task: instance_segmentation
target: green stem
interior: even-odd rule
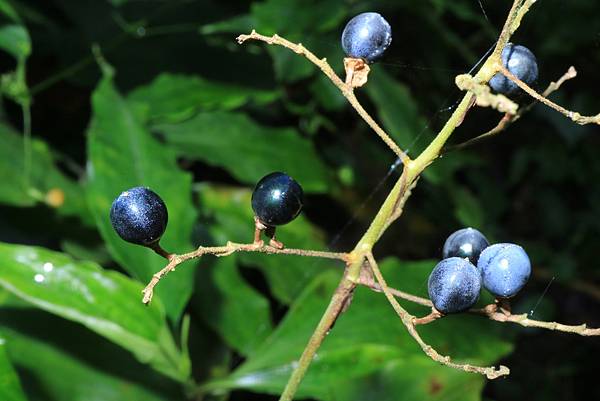
[[[311,337],[298,362],[298,364],[287,383],[285,388],[279,400],[282,401],[292,401],[294,396],[316,353],[324,339],[340,314],[349,301],[353,291],[357,284],[351,281],[344,275],[317,327]]]
[[[390,220],[397,208],[401,206],[402,200],[406,200],[405,194],[424,170],[438,157],[443,147],[454,131],[462,122],[473,103],[474,94],[467,92],[444,126],[434,139],[420,155],[414,160],[405,160],[403,173],[387,197],[367,230],[352,252],[348,256],[348,268],[319,324],[313,334],[286,386],[279,401],[292,401],[295,394],[313,358],[329,330],[348,302],[353,290],[360,280],[361,270],[366,259],[371,253],[372,248],[387,228]],[[494,52],[486,61],[474,78],[478,82],[485,83],[499,70],[500,62],[500,54],[514,31],[514,25],[518,24],[517,15],[524,0],[515,0],[513,4],[501,33]]]
[[[415,160],[408,163],[405,167],[403,173],[385,200],[371,224],[363,236],[349,256],[349,265],[345,274],[312,336],[287,384],[279,401],[291,401],[313,358],[331,327],[344,308],[353,290],[359,281],[361,269],[366,258],[371,252],[372,247],[387,227],[387,222],[397,206],[405,191],[419,175],[438,155],[440,149],[461,121],[470,105],[472,95],[467,94],[463,99],[439,134],[425,151]]]

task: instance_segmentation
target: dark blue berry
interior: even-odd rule
[[[536,58],[532,52],[526,47],[509,43],[504,49],[501,56],[503,65],[514,75],[529,86],[533,85],[537,81],[538,75],[538,67]],[[496,73],[489,82],[490,87],[496,92],[507,95],[514,94],[520,92],[520,88],[512,81],[501,73]]]
[[[428,290],[429,296],[435,308],[439,311],[445,314],[462,312],[472,307],[478,300],[481,288],[481,275],[475,266],[466,259],[457,257],[452,257],[443,260],[436,265],[429,277],[428,284]]]
[[[489,246],[489,243],[484,235],[474,228],[465,228],[456,231],[447,238],[444,244],[443,251],[443,258],[455,257],[468,258],[472,264],[476,264],[480,254],[483,250]]]
[[[531,272],[531,266],[529,258],[523,248],[517,245],[508,243],[492,244],[481,253],[478,263],[478,268],[481,273],[483,285],[489,292],[498,297],[507,298],[514,296],[521,290],[528,280]]]
[[[391,43],[392,37],[391,26],[380,14],[372,12],[368,12],[357,15],[348,22],[343,31],[341,40],[343,49],[347,56],[353,58],[360,58],[365,60],[370,63],[380,58]]]
[[[157,242],[163,234],[166,228],[168,220],[168,214],[167,209],[162,199],[156,193],[145,187],[135,187],[121,193],[113,202],[110,213],[110,217],[113,228],[122,239],[128,242],[145,246],[149,246]]]
[[[252,195],[252,207],[256,216],[260,222],[267,226],[276,226],[286,224],[295,219],[302,209],[303,205],[304,197],[302,188],[295,180],[285,173],[275,172],[264,176],[257,184]]]

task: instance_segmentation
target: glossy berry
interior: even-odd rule
[[[370,63],[380,58],[391,43],[392,37],[391,26],[380,14],[372,12],[366,12],[358,15],[351,19],[344,28],[341,39],[342,47],[348,57],[357,58],[361,58]]]
[[[303,206],[304,197],[302,188],[295,180],[285,173],[275,172],[264,176],[257,184],[252,195],[252,207],[260,222],[267,226],[276,226],[286,224],[295,219],[300,212]]]
[[[435,308],[439,311],[445,314],[462,312],[472,307],[478,300],[481,288],[481,277],[480,273],[475,266],[466,259],[457,257],[452,257],[443,260],[436,265],[429,277],[428,284],[428,290],[429,296]]]
[[[498,297],[507,298],[514,296],[521,290],[528,280],[531,272],[531,266],[529,258],[523,248],[517,245],[508,243],[492,244],[481,253],[478,263],[478,268],[481,273],[483,285],[489,292]]]
[[[509,43],[504,49],[501,56],[503,65],[514,75],[526,84],[530,86],[536,82],[538,77],[538,68],[537,61],[533,53],[526,47]],[[496,73],[489,82],[490,87],[496,92],[507,95],[518,93],[520,89],[515,83],[500,73]]]
[[[464,228],[456,231],[447,238],[444,244],[443,251],[443,258],[455,257],[468,258],[471,263],[476,264],[480,254],[483,250],[489,246],[489,243],[484,235],[479,231],[473,228]]]
[[[110,213],[110,217],[113,228],[122,239],[128,242],[140,245],[147,246],[151,245],[157,242],[163,234],[166,228],[168,220],[168,214],[167,209],[162,199],[156,193],[145,187],[135,187],[121,193],[113,202]]]

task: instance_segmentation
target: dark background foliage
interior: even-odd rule
[[[0,117],[0,347],[0,400],[165,400],[191,398],[242,400],[276,399],[325,305],[342,270],[331,263],[290,257],[245,255],[186,264],[161,283],[153,307],[144,308],[140,301],[141,284],[165,263],[150,251],[125,244],[113,234],[108,221],[109,204],[120,191],[135,185],[149,185],[165,198],[171,217],[163,245],[179,253],[198,245],[251,240],[253,219],[248,197],[254,182],[270,171],[283,170],[298,178],[308,194],[304,216],[279,231],[287,246],[339,250],[350,250],[367,226],[399,172],[391,154],[324,77],[302,57],[260,43],[236,44],[235,37],[254,28],[265,34],[277,33],[307,46],[341,73],[340,33],[346,20],[361,11],[379,11],[392,23],[393,45],[373,69],[367,87],[357,90],[360,100],[401,146],[415,156],[435,135],[460,97],[453,76],[469,71],[494,43],[511,2],[482,0],[331,1],[269,0],[251,2],[116,0],[0,1],[0,37],[3,104]],[[423,295],[426,279],[448,234],[463,226],[476,226],[493,241],[516,242],[527,248],[534,265],[534,276],[513,307],[541,319],[599,327],[600,282],[597,253],[600,236],[600,129],[577,126],[553,110],[538,106],[497,138],[464,150],[447,153],[428,169],[407,205],[404,216],[384,236],[375,250],[391,285]],[[454,316],[424,328],[424,337],[436,347],[460,360],[511,366],[511,376],[495,382],[432,364],[409,338],[382,296],[360,288],[349,311],[340,318],[301,388],[301,396],[322,400],[473,399],[575,400],[600,397],[594,381],[598,340],[489,322],[470,316]],[[589,0],[543,0],[534,5],[513,40],[534,50],[540,66],[540,88],[561,76],[573,64],[580,74],[552,96],[561,104],[585,114],[599,113],[600,6]],[[492,128],[501,116],[489,109],[473,109],[451,140],[456,144]],[[22,133],[29,103],[33,141],[29,147]]]

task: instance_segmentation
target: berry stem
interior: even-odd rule
[[[161,256],[170,261],[173,258],[174,254],[168,252],[161,247],[159,242],[158,241],[148,246],[148,248],[152,249],[154,252]]]
[[[377,123],[362,106],[355,95],[351,84],[347,84],[339,77],[328,63],[326,58],[320,59],[307,49],[300,43],[296,44],[276,34],[272,36],[261,35],[254,30],[249,34],[237,36],[238,43],[241,44],[248,40],[255,40],[262,41],[268,44],[282,46],[293,51],[298,54],[302,55],[319,68],[332,82],[339,90],[361,117],[397,156],[405,163],[410,161],[409,157]]]
[[[555,110],[564,115],[576,123],[581,125],[592,124],[596,124],[600,125],[600,113],[594,116],[583,116],[577,112],[571,111],[553,102],[537,92],[528,85],[519,79],[507,69],[503,66],[500,66],[499,71],[521,88],[525,92],[538,101]]]
[[[468,372],[484,374],[489,379],[493,379],[510,374],[510,371],[506,366],[501,366],[497,369],[493,367],[483,367],[466,364],[461,364],[452,362],[450,357],[441,355],[432,347],[424,342],[417,331],[415,325],[416,318],[407,312],[397,301],[391,292],[372,254],[368,253],[366,256],[375,277],[382,289],[386,297],[398,315],[412,337],[418,343],[425,354],[435,361],[450,367]],[[432,321],[436,319],[429,319]]]

